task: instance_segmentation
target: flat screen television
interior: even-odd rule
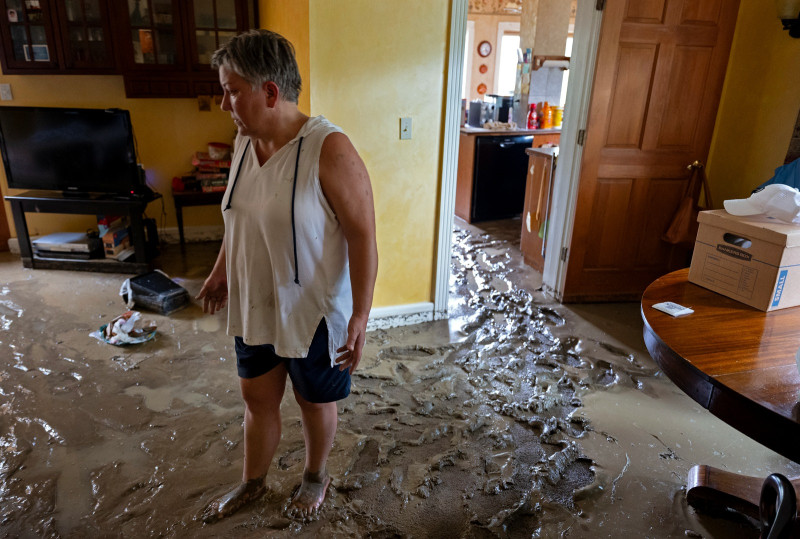
[[[130,115],[128,110],[37,107],[0,107],[0,148],[9,188],[20,189],[51,190],[77,195],[96,193],[124,196],[139,196],[147,190],[138,169]]]

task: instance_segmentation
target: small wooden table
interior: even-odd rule
[[[645,290],[641,302],[645,343],[650,354],[669,378],[681,389],[716,416],[748,436],[795,462],[800,462],[800,374],[794,358],[800,346],[800,306],[766,313],[688,282],[688,268],[658,278]],[[690,473],[687,497],[694,506],[693,500],[721,501],[730,507],[757,517],[762,478],[747,478],[705,466],[695,466]],[[694,314],[676,318],[652,308],[653,304],[669,301],[694,309]],[[800,478],[792,480],[796,490],[800,489]]]
[[[199,191],[184,191],[182,192],[172,192],[173,196],[179,233],[180,244],[184,246],[185,242],[183,224],[183,207],[190,206],[210,205],[215,204],[220,205],[224,195],[224,191],[205,192]]]

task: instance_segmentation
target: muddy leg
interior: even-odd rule
[[[284,391],[287,374],[284,365],[278,365],[267,373],[254,378],[240,378],[240,388],[245,404],[244,433],[244,462],[242,482],[230,492],[214,500],[206,507],[201,516],[205,522],[213,522],[231,515],[249,502],[261,497],[266,491],[265,478],[281,436],[281,426],[280,405]]]
[[[295,391],[295,396],[301,409],[306,452],[306,461],[302,483],[299,490],[293,498],[288,512],[293,515],[306,517],[314,514],[318,511],[325,498],[330,479],[326,471],[326,464],[334,439],[338,422],[338,412],[336,402],[322,403],[312,403],[304,399],[300,394]]]

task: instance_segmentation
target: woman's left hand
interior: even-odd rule
[[[357,367],[359,365],[365,341],[368,316],[358,315],[354,314],[351,318],[348,325],[348,338],[346,344],[336,351],[341,354],[336,358],[336,362],[339,366],[340,371],[347,369],[351,375]]]

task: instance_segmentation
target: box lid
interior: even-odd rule
[[[735,216],[723,209],[698,212],[698,222],[727,230],[731,232],[745,236],[751,239],[758,239],[789,248],[800,246],[800,225],[795,225],[761,215],[747,216]]]

